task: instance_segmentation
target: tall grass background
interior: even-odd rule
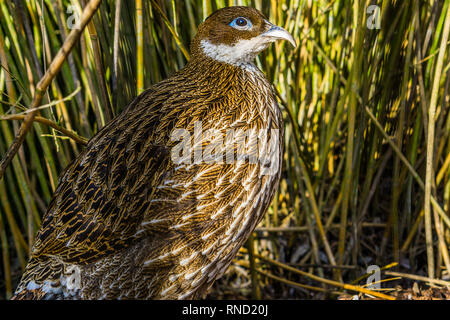
[[[57,184],[58,176],[83,148],[86,141],[142,91],[183,67],[189,59],[189,44],[201,22],[216,9],[233,5],[252,6],[261,10],[271,21],[292,33],[298,44],[295,50],[280,41],[258,57],[257,63],[277,89],[285,123],[285,149],[282,179],[279,190],[267,214],[226,274],[213,287],[209,298],[332,298],[348,289],[353,291],[366,285],[367,266],[378,265],[382,270],[383,287],[387,294],[396,285],[410,286],[410,278],[441,287],[450,285],[450,262],[448,247],[450,240],[450,96],[450,61],[449,54],[450,0],[377,1],[373,0],[252,0],[247,1],[203,0],[103,0],[98,10],[46,92],[32,129],[0,182],[0,298],[10,298],[26,265],[33,238]],[[35,96],[36,84],[46,71],[87,1],[71,0],[0,0],[0,155],[4,156]]]

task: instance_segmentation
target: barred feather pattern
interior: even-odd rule
[[[198,57],[172,77],[155,85],[140,95],[120,114],[91,139],[86,148],[63,173],[35,241],[29,263],[17,289],[15,299],[189,299],[201,297],[218,277],[223,274],[267,209],[278,186],[281,168],[271,175],[262,174],[263,166],[281,166],[282,146],[282,118],[270,84],[262,73],[252,64],[244,68],[215,61],[206,57]],[[276,149],[272,152],[269,163],[252,163],[247,159],[226,163],[206,163],[176,164],[171,158],[171,149],[178,143],[170,138],[173,129],[184,128],[193,136],[196,121],[201,121],[203,131],[215,129],[225,136],[227,130],[235,129],[256,133],[263,128],[270,138],[272,128],[280,131]],[[209,142],[204,137],[197,147],[204,151]],[[236,154],[236,146],[227,141],[221,148],[232,148]]]

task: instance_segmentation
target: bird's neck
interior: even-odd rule
[[[254,61],[250,61],[237,65],[217,60],[205,55],[199,55],[193,57],[191,61],[188,63],[183,71],[196,79],[196,80],[205,79],[209,82],[214,83],[215,80],[220,81],[226,79],[235,81],[244,80],[247,76],[252,78],[257,77],[265,80],[265,76],[255,64]]]
[[[225,100],[231,102],[223,104],[227,108],[236,109],[236,102],[243,103],[240,107],[249,110],[250,114],[256,112],[260,114],[261,118],[267,119],[271,118],[273,122],[279,124],[281,117],[274,95],[273,88],[265,76],[255,65],[237,66],[217,61],[208,57],[200,56],[192,59],[181,72],[184,83],[196,88],[196,93],[208,93],[208,101],[214,101],[214,97],[220,100]]]

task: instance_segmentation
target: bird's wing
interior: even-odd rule
[[[176,112],[166,110],[163,126],[160,117],[170,96],[170,91],[157,92],[149,90],[134,100],[121,115],[116,118],[91,139],[87,147],[65,171],[60,177],[59,184],[50,204],[34,243],[32,253],[33,257],[46,256],[57,256],[64,261],[80,264],[89,263],[131,244],[136,238],[135,233],[143,217],[148,215],[149,202],[155,189],[170,165],[170,151],[166,144],[170,128],[176,121]]]

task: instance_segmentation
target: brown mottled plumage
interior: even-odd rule
[[[202,24],[191,46],[192,58],[184,69],[142,93],[117,117],[92,138],[86,148],[63,173],[35,241],[29,263],[17,289],[15,299],[181,299],[201,297],[217,278],[221,276],[268,208],[279,182],[282,151],[282,118],[270,85],[253,63],[257,54],[278,38],[294,41],[286,31],[271,24],[254,8],[232,7],[217,11]],[[236,156],[240,147],[245,146],[247,151],[241,159],[235,161],[186,163],[174,162],[173,151],[180,142],[171,138],[175,129],[184,129],[193,137],[198,120],[203,132],[213,128],[225,138],[227,130],[240,129],[248,135],[246,141],[237,135],[220,145],[219,149],[230,151]],[[254,145],[255,137],[262,133],[270,141],[275,141],[274,147]],[[196,150],[206,151],[211,141],[203,134],[203,140],[192,146]],[[267,156],[264,161],[251,161],[250,156],[258,156],[258,151]],[[264,172],[267,168],[273,169],[269,175]]]

